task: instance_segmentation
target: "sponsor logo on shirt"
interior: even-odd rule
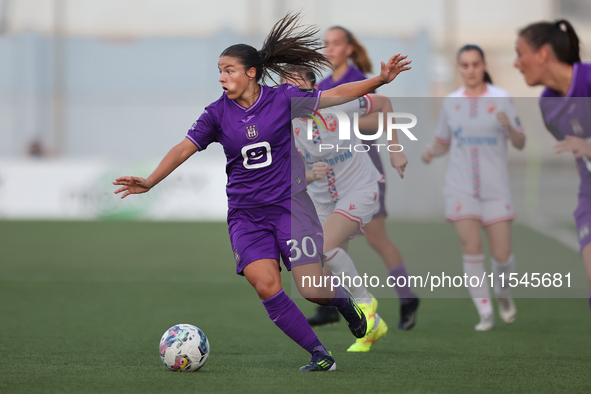
[[[245,126],[246,135],[248,139],[254,139],[258,137],[258,130],[256,124],[252,124],[252,125]]]
[[[356,208],[354,204],[350,204],[349,210],[355,210]]]
[[[496,137],[485,137],[473,136],[465,137],[461,135],[463,131],[461,126],[454,132],[454,136],[457,142],[457,146],[460,147],[464,145],[497,145],[498,142]]]

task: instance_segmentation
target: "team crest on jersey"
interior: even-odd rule
[[[328,131],[334,133],[337,129],[337,120],[334,116],[330,115],[326,115],[325,119],[327,126]]]
[[[256,124],[252,124],[252,125],[245,126],[246,134],[247,138],[250,139],[254,139],[258,137],[258,130]]]
[[[493,101],[491,101],[487,103],[487,111],[490,115],[491,114],[495,111],[496,107],[496,103]]]
[[[577,135],[582,135],[584,131],[581,125],[580,124],[578,119],[573,119],[570,121],[574,134]]]

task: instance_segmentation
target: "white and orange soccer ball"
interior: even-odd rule
[[[173,371],[188,372],[193,372],[199,370],[206,362],[209,356],[210,349],[208,340],[202,330],[195,326],[188,324],[178,324],[168,329],[163,335],[161,339],[159,348],[160,356],[166,367]]]

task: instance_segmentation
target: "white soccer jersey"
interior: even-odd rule
[[[298,118],[291,121],[295,137],[296,146],[305,161],[307,169],[311,169],[314,162],[322,161],[328,164],[326,178],[312,183],[308,186],[309,194],[314,201],[320,203],[337,202],[340,197],[367,187],[371,188],[383,178],[372,162],[369,154],[363,151],[357,152],[354,147],[363,143],[357,138],[351,129],[351,140],[343,141],[339,140],[338,123],[337,117],[327,113],[323,115],[327,126],[318,127],[314,120],[313,125],[313,138],[309,140],[307,136],[308,119]],[[370,96],[365,96],[334,107],[349,115],[353,128],[353,114],[357,113],[362,116],[371,112],[372,103]],[[331,144],[334,148],[326,149]],[[337,151],[337,146],[341,148]]]
[[[487,89],[481,96],[475,97],[466,96],[464,87],[444,98],[436,132],[436,140],[445,144],[450,144],[450,159],[445,178],[444,195],[449,196],[460,194],[469,195],[482,200],[493,199],[510,199],[510,194],[507,163],[507,148],[508,132],[497,120],[497,114],[503,112],[507,115],[513,128],[520,132],[523,131],[511,98],[507,92],[487,83]]]

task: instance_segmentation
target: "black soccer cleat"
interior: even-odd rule
[[[415,326],[416,322],[416,313],[420,302],[418,298],[413,298],[411,302],[405,304],[401,304],[400,309],[400,319],[397,328],[400,330],[411,330]]]
[[[320,305],[318,308],[316,313],[312,316],[306,319],[312,327],[325,325],[330,324],[338,323],[340,319],[340,316],[338,311],[335,307],[325,306]]]
[[[357,338],[361,338],[365,336],[367,332],[367,321],[365,316],[363,312],[354,299],[350,292],[344,288],[342,289],[347,293],[348,297],[348,301],[346,305],[342,308],[338,309],[341,314],[348,324],[350,330],[353,335]]]
[[[336,370],[336,364],[334,359],[329,352],[329,354],[322,354],[317,352],[312,355],[311,361],[307,365],[303,366],[298,370],[308,372],[313,372],[332,371]]]

